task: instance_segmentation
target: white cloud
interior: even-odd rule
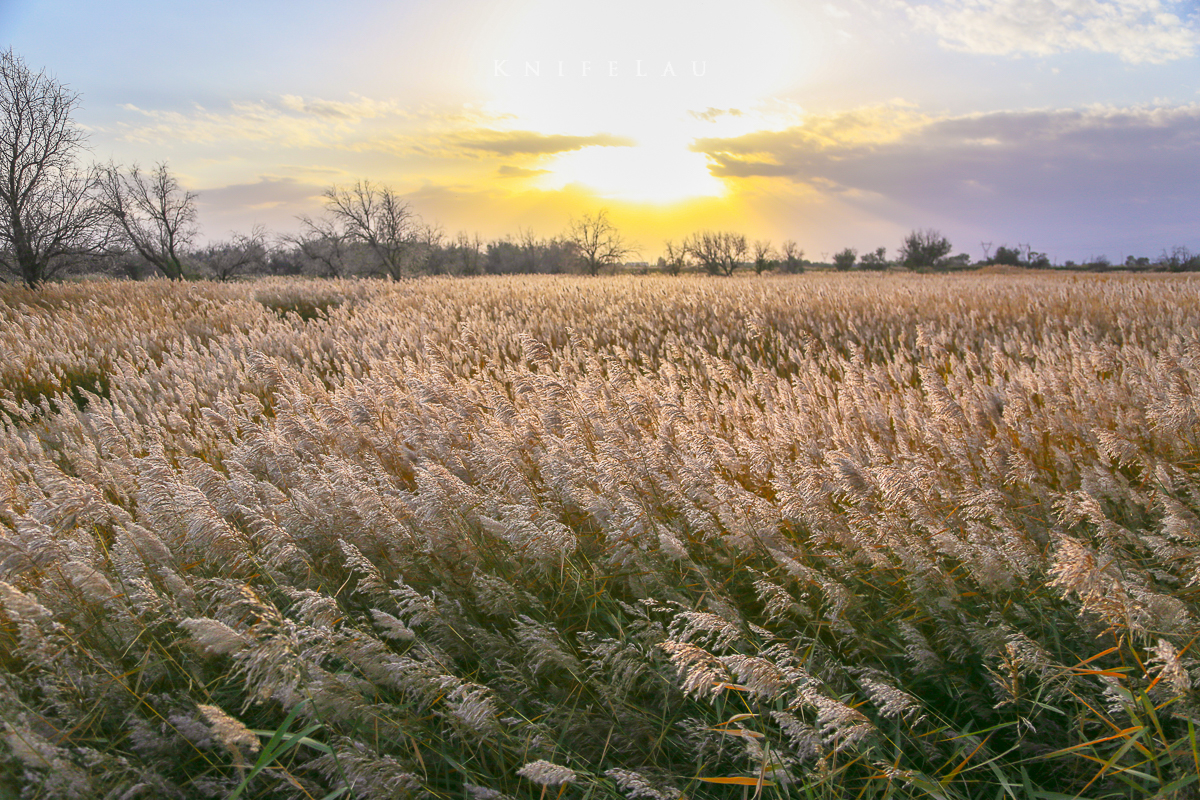
[[[393,101],[380,101],[356,95],[352,102],[326,100],[317,98],[306,98],[294,95],[283,95],[280,102],[283,107],[293,112],[325,118],[333,118],[351,121],[401,114],[401,108]]]
[[[360,150],[369,149],[384,135],[390,137],[413,131],[425,136],[432,132],[455,131],[497,121],[503,117],[469,107],[408,109],[393,101],[354,96],[349,102],[291,95],[282,95],[276,103],[267,101],[232,103],[227,109],[213,110],[197,105],[187,111],[148,109],[125,103],[121,108],[137,116],[118,124],[114,133],[125,141],[146,144],[254,145],[289,148],[335,147]]]
[[[1200,43],[1200,32],[1195,17],[1186,21],[1172,10],[1185,10],[1188,4],[1179,0],[961,0],[955,3],[906,5],[907,14],[920,26],[936,33],[944,47],[981,54],[1007,55],[1026,54],[1041,56],[1074,51],[1088,51],[1113,54],[1130,63],[1161,63],[1194,56]]]

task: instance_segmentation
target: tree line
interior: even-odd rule
[[[154,273],[173,280],[203,277],[224,280],[251,274],[403,277],[432,274],[462,275],[581,272],[593,275],[629,263],[637,251],[603,210],[572,219],[560,235],[541,239],[530,230],[486,243],[476,234],[446,235],[439,225],[424,222],[396,190],[364,180],[347,187],[333,186],[325,192],[322,214],[301,217],[299,233],[274,238],[262,227],[198,247],[197,195],[183,188],[164,162],[147,169],[113,163],[83,166],[78,159],[86,149],[86,135],[71,119],[80,97],[43,71],[34,72],[11,49],[0,54],[0,271],[33,287],[74,272],[121,274],[138,279]],[[674,275],[688,270],[728,276],[740,269],[797,273],[814,266],[794,240],[785,241],[777,250],[768,240],[749,241],[739,232],[705,230],[667,243],[654,268]],[[862,255],[851,247],[834,254],[829,265],[836,270],[906,268],[916,270],[944,270],[992,264],[1047,268],[1050,261],[1026,245],[998,247],[993,258],[986,242],[983,262],[974,262],[965,252],[951,257],[952,244],[935,229],[913,230],[903,241],[894,260],[883,247]],[[1200,256],[1178,246],[1157,260],[1131,257],[1121,266],[1102,258],[1067,268],[1200,270]],[[648,262],[633,262],[633,268],[650,271]]]

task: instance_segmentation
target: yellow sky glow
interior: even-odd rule
[[[321,214],[323,192],[364,179],[398,190],[429,223],[490,238],[531,231],[539,237],[561,236],[570,219],[606,208],[653,261],[663,244],[705,228],[738,230],[753,238],[794,239],[816,255],[848,245],[868,250],[895,244],[913,227],[943,227],[956,241],[1037,241],[1080,258],[1180,243],[1194,248],[1186,168],[1194,159],[1197,106],[1193,76],[1200,47],[1200,22],[1110,0],[1083,3],[1076,18],[1058,17],[1048,27],[1021,24],[1021,4],[991,0],[966,5],[925,0],[744,0],[734,8],[725,0],[523,0],[353,1],[358,13],[279,16],[268,4],[239,4],[239,25],[222,15],[126,4],[102,9],[74,0],[52,25],[42,4],[23,0],[29,17],[12,44],[85,94],[81,118],[98,162],[167,163],[186,188],[200,192],[203,238],[215,241],[259,223],[285,234],[296,231],[298,216]],[[180,40],[180,51],[206,54],[204,71],[190,58],[162,61],[135,49],[110,60],[96,31],[138,29],[145,40]],[[1186,0],[1165,0],[1152,6],[1183,8]]]
[[[598,146],[509,160],[514,167],[538,171],[527,184],[543,191],[573,186],[594,197],[594,202],[672,204],[690,199],[722,197],[728,191],[725,182],[711,174],[707,157],[688,149],[694,139],[704,136],[727,136],[754,129],[752,109],[764,103],[787,82],[793,83],[806,58],[795,6],[771,0],[747,5],[733,16],[726,5],[706,1],[649,3],[617,0],[604,6],[604,13],[581,19],[577,10],[549,0],[535,0],[490,32],[494,56],[491,73],[481,76],[480,89],[488,95],[487,111],[512,121],[512,127],[547,134],[593,135],[602,132],[633,141],[633,146]]]

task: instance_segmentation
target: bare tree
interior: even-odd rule
[[[264,269],[269,257],[266,227],[257,224],[249,234],[236,234],[227,242],[213,243],[193,254],[200,266],[218,280],[227,281],[244,273]]]
[[[439,224],[418,224],[414,234],[415,245],[412,262],[415,270],[425,274],[445,274],[450,268],[450,257],[445,244],[446,239],[444,230]]]
[[[197,234],[195,193],[183,190],[165,163],[159,163],[149,173],[143,173],[136,163],[126,171],[111,163],[103,171],[99,184],[100,201],[118,235],[130,248],[167,278],[181,281],[184,274],[183,254]]]
[[[85,133],[69,119],[80,98],[43,71],[35,73],[10,49],[0,54],[0,268],[34,287],[55,276],[77,257],[99,251],[102,241],[101,215],[90,193],[95,181],[95,172],[78,169],[75,155],[85,147]]]
[[[482,272],[483,248],[483,243],[479,234],[470,235],[461,230],[456,236],[452,248],[454,255],[453,268],[457,274],[466,275],[477,275]]]
[[[756,274],[760,275],[765,271],[773,267],[775,257],[769,240],[756,240],[753,245],[754,257],[753,267]]]
[[[1194,254],[1185,246],[1175,246],[1169,252],[1164,249],[1162,254],[1156,263],[1159,268],[1172,272],[1191,272],[1200,271],[1200,254]]]
[[[686,265],[688,260],[689,255],[685,245],[677,245],[673,241],[669,240],[664,243],[665,250],[664,267],[667,272],[672,275],[678,275]]]
[[[784,270],[789,273],[799,273],[804,271],[803,262],[804,251],[800,249],[795,241],[789,239],[782,244],[783,266]]]
[[[537,274],[543,272],[544,243],[537,237],[532,227],[519,228],[514,238],[518,253],[518,272],[530,274]]]
[[[744,235],[727,232],[702,231],[691,235],[684,241],[684,248],[709,274],[729,276],[744,262],[748,251],[746,239]]]
[[[627,245],[617,228],[609,219],[607,209],[601,209],[594,215],[585,215],[579,220],[571,219],[565,238],[576,250],[583,269],[590,275],[596,275],[604,267],[618,264],[632,252],[632,248]]]
[[[398,193],[386,186],[376,186],[364,180],[347,189],[333,187],[324,193],[326,209],[350,241],[363,243],[376,260],[378,269],[396,281],[412,270],[411,257],[417,245],[419,219]]]
[[[285,237],[285,241],[296,248],[305,262],[313,266],[318,274],[325,277],[340,277],[346,274],[349,264],[351,239],[342,227],[335,221],[327,216],[315,219],[303,214],[298,218],[302,228],[298,234]]]

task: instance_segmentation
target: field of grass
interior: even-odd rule
[[[0,290],[0,798],[650,798],[1127,798],[1200,796],[1200,281],[1183,278],[812,274],[780,278],[538,277],[400,282],[98,283]]]

